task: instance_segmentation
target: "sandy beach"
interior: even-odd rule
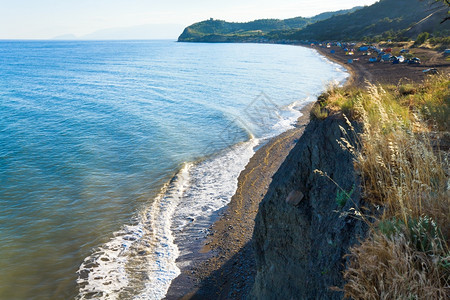
[[[231,201],[211,228],[211,234],[201,249],[197,249],[197,253],[193,253],[191,259],[194,263],[189,267],[182,269],[182,274],[174,280],[167,294],[165,299],[241,299],[246,298],[252,288],[256,272],[253,252],[252,237],[255,217],[257,213],[259,204],[266,193],[273,176],[302,134],[309,121],[309,111],[314,103],[310,103],[302,109],[303,116],[299,119],[296,127],[272,139],[257,151],[239,177],[238,188]],[[417,49],[416,53],[421,53],[422,65],[393,65],[389,63],[369,63],[368,57],[358,53],[351,58],[358,59],[352,64],[347,64],[348,58],[342,49],[337,47],[326,48],[314,47],[322,55],[346,68],[351,75],[345,85],[360,87],[365,87],[367,82],[396,84],[400,81],[413,82],[422,81],[426,76],[422,71],[427,68],[435,67],[441,72],[449,73],[450,66],[441,53],[424,49]],[[336,52],[331,54],[331,49]]]
[[[390,62],[378,62],[372,63],[368,61],[371,56],[363,55],[363,52],[358,51],[352,56],[348,56],[342,48],[335,46],[330,48],[314,46],[310,47],[316,50],[321,54],[333,61],[344,66],[352,75],[347,84],[359,87],[365,87],[367,82],[378,84],[392,84],[416,82],[421,82],[428,76],[423,71],[430,68],[436,68],[441,74],[449,74],[450,70],[450,61],[447,61],[443,51],[438,51],[422,48],[414,48],[410,49],[411,53],[421,59],[421,64],[393,64]],[[352,59],[353,63],[349,64],[347,60]],[[330,52],[334,49],[334,53]]]

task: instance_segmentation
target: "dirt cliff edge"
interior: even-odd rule
[[[341,149],[337,141],[343,136],[340,126],[348,128],[341,116],[335,115],[322,120],[311,120],[303,135],[275,175],[267,193],[260,205],[255,222],[254,243],[257,268],[257,273],[250,299],[342,299],[343,293],[330,290],[330,287],[343,287],[342,271],[345,267],[345,255],[351,245],[357,243],[359,237],[364,237],[368,226],[351,210],[362,206],[360,194],[360,179],[354,168],[351,154]],[[314,170],[319,170],[325,173],[338,184],[340,188],[328,178],[319,174]],[[346,197],[343,190],[352,197]],[[357,124],[352,124],[358,130]]]

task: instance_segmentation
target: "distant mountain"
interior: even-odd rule
[[[75,35],[71,34],[66,34],[64,35],[60,35],[53,38],[55,40],[73,40],[78,38]]]
[[[181,41],[204,41],[208,42],[243,41],[254,38],[259,38],[271,32],[276,32],[280,31],[287,32],[298,30],[310,24],[336,15],[350,13],[362,7],[356,7],[348,10],[342,10],[335,12],[328,12],[309,18],[299,17],[282,20],[276,19],[262,19],[244,23],[232,22],[228,22],[221,20],[216,20],[212,19],[196,23],[186,28],[180,36],[178,40]]]
[[[432,0],[381,0],[372,5],[334,12],[326,12],[310,18],[301,17],[283,20],[273,19],[258,20],[245,23],[233,23],[211,19],[207,21],[196,23],[186,28],[177,41],[186,42],[249,42],[294,43],[313,40],[317,41],[336,40],[347,41],[366,40],[395,39],[399,40],[413,38],[423,31],[442,36],[450,36],[450,21],[440,23],[448,15],[448,5]]]
[[[116,28],[112,28],[100,30],[94,32],[83,36],[76,36],[72,34],[61,35],[53,38],[55,40],[138,40],[161,39],[175,39],[184,26],[180,24],[146,24],[148,25],[143,25],[128,27]]]
[[[144,25],[121,28],[113,28],[101,30],[92,33],[81,37],[81,39],[86,40],[136,40],[159,39],[175,38],[183,28],[183,25],[177,24],[147,24],[149,25]]]

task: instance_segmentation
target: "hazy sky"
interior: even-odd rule
[[[311,16],[326,11],[330,11],[353,7],[359,5],[370,5],[377,0],[226,0],[219,1],[207,0],[162,0],[158,1],[150,0],[0,0],[0,39],[44,39],[65,34],[73,34],[81,36],[104,29],[136,26],[150,24],[172,24],[162,35],[168,38],[176,38],[179,32],[175,32],[173,24],[177,24],[182,28],[195,22],[211,18],[233,21],[247,21],[262,18],[286,18],[298,16]]]

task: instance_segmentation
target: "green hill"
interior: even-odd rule
[[[414,37],[419,33],[424,31],[431,32],[440,32],[443,34],[450,29],[450,22],[440,23],[449,9],[441,3],[433,3],[429,1],[407,0],[381,0],[381,1],[357,11],[344,15],[334,16],[325,20],[314,23],[292,34],[286,33],[285,38],[295,40],[360,40],[379,37],[390,38],[403,38]]]
[[[286,34],[292,33],[312,23],[323,20],[335,15],[344,14],[355,11],[362,7],[356,7],[351,9],[334,12],[328,12],[320,14],[311,18],[298,17],[283,20],[275,19],[262,19],[244,23],[222,21],[212,19],[196,23],[186,28],[180,36],[178,40],[184,42],[193,41],[197,42],[202,41],[214,41],[218,42],[231,41],[247,41],[253,38],[261,38],[272,32],[282,32]]]
[[[356,6],[356,7],[349,9],[345,9],[337,11],[329,12],[325,12],[312,17],[310,19],[313,23],[316,22],[328,19],[334,16],[343,15],[354,12],[358,10],[363,8],[363,6]]]
[[[226,22],[226,21],[212,19],[196,23],[186,28],[179,38],[179,41],[199,41],[220,40],[232,37],[239,37],[246,38],[254,36],[260,36],[275,30],[288,30],[294,28],[302,28],[311,23],[307,19],[300,17],[286,20],[270,19],[255,20],[251,22],[243,23]]]

